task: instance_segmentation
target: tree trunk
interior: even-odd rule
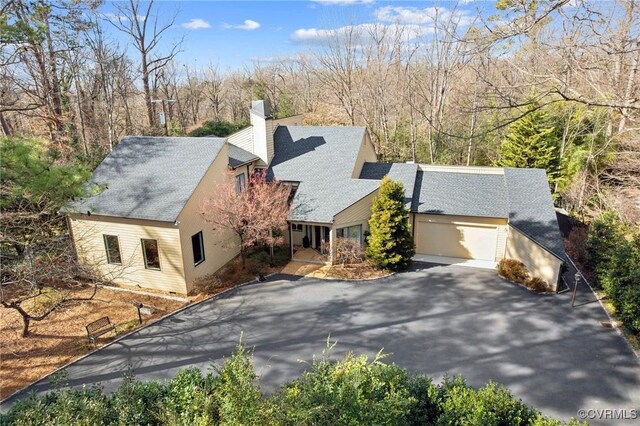
[[[148,119],[150,127],[153,127],[155,123],[153,111],[153,107],[152,103],[150,86],[149,81],[149,74],[147,62],[146,58],[144,54],[142,54],[142,76],[144,95],[147,112]]]
[[[0,126],[5,136],[11,136],[13,132],[11,128],[5,118],[2,111],[0,111]]]
[[[22,337],[28,337],[29,333],[30,318],[26,316],[22,315],[23,322],[23,326]]]

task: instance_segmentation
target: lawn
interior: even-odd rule
[[[156,309],[152,315],[143,317],[145,324],[183,306],[184,302],[154,296],[100,288],[93,300],[69,303],[40,322],[31,322],[31,335],[26,338],[21,337],[22,325],[21,316],[13,309],[0,308],[0,399],[33,382],[63,365],[89,352],[92,348],[88,341],[85,325],[107,315],[120,333],[125,332],[138,326],[137,311],[132,302],[137,301]],[[96,347],[103,345],[114,338],[114,333],[108,333],[97,340]],[[90,294],[92,289],[86,288],[77,291],[76,297]]]

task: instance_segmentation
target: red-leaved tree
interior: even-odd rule
[[[291,186],[275,181],[267,181],[265,170],[255,170],[250,177],[246,187],[238,191],[234,174],[230,171],[224,180],[216,186],[211,196],[205,199],[200,208],[200,213],[205,221],[209,223],[213,230],[221,234],[230,233],[238,238],[221,239],[221,243],[228,248],[236,248],[239,239],[241,258],[244,267],[246,250],[259,244],[271,246],[282,242],[290,207],[288,202]]]

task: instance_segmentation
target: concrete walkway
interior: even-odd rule
[[[473,387],[493,380],[508,386],[517,396],[549,415],[567,420],[580,409],[631,409],[640,407],[640,365],[626,343],[616,332],[599,325],[608,317],[591,294],[580,290],[576,308],[570,308],[570,294],[540,296],[501,280],[493,271],[456,266],[418,265],[413,271],[366,283],[353,283],[275,275],[267,282],[244,287],[217,300],[207,301],[141,330],[67,368],[67,382],[73,387],[101,382],[107,391],[115,390],[130,367],[141,380],[172,378],[180,368],[196,366],[205,370],[231,353],[243,332],[243,343],[254,349],[255,363],[264,390],[271,391],[304,371],[314,356],[322,353],[329,335],[331,341],[338,341],[332,355],[338,357],[348,351],[373,355],[383,348],[390,355],[387,359],[411,370],[427,374],[440,381],[444,374],[462,374]],[[36,392],[46,392],[52,385],[45,379],[30,388]],[[5,410],[15,398],[1,406]]]

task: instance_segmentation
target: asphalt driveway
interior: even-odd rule
[[[493,271],[459,266],[437,266],[422,264],[408,272],[380,280],[360,283],[322,280],[275,275],[267,282],[243,287],[220,298],[196,305],[129,336],[66,368],[70,387],[101,382],[107,391],[117,388],[125,371],[132,369],[141,380],[172,378],[178,369],[195,366],[206,370],[210,363],[230,354],[243,333],[243,343],[254,349],[255,363],[263,388],[268,391],[300,374],[315,355],[321,354],[329,337],[338,343],[332,353],[337,357],[348,351],[373,355],[381,349],[391,354],[387,360],[440,380],[444,374],[462,374],[472,386],[480,386],[490,379],[508,386],[516,395],[549,415],[563,419],[575,416],[578,409],[640,409],[640,364],[622,338],[598,323],[608,318],[590,293],[580,291],[577,308],[570,308],[570,294],[539,296],[501,280]],[[46,379],[31,386],[37,393],[48,390],[51,384]]]

